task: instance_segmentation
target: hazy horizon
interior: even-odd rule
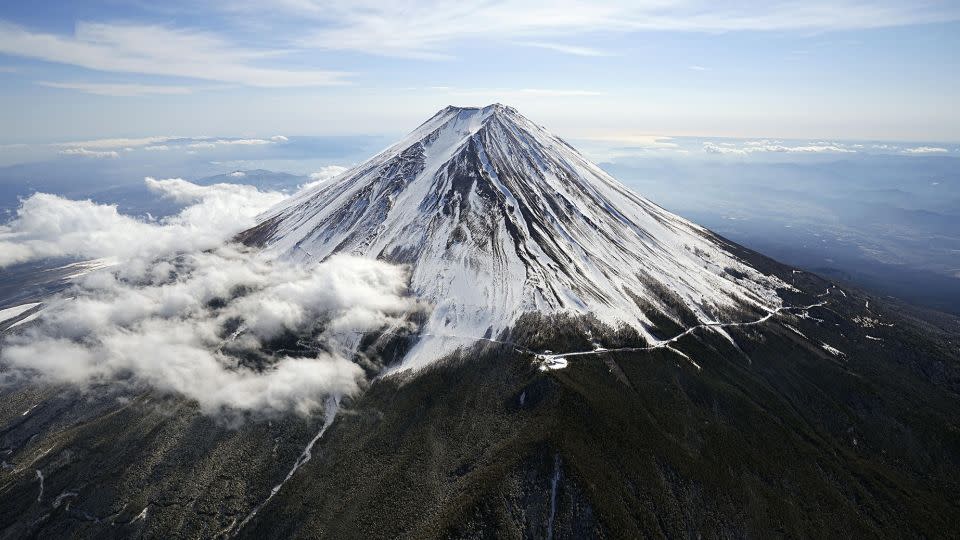
[[[5,6],[0,21],[0,120],[7,127],[0,144],[47,143],[119,137],[154,137],[162,135],[265,137],[276,135],[399,135],[448,104],[479,105],[502,101],[566,138],[626,140],[643,136],[678,136],[939,142],[960,143],[960,115],[950,91],[960,80],[956,50],[960,49],[960,5],[948,2],[783,2],[758,7],[675,0],[664,2],[468,2],[442,9],[437,3],[337,2],[297,0],[191,3],[177,1],[156,5],[101,1],[78,3],[44,2]]]

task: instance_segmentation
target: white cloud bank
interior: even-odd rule
[[[130,138],[111,138],[57,143],[53,146],[68,148],[115,149],[129,147],[138,147],[161,144],[179,137],[173,136],[150,136],[152,137]]]
[[[298,190],[306,190],[311,189],[323,184],[348,170],[348,168],[346,167],[336,165],[324,166],[318,171],[309,174],[310,181],[298,186]]]
[[[119,157],[119,153],[115,151],[108,151],[92,150],[82,147],[76,148],[68,148],[60,151],[59,154],[66,156],[75,156],[93,158],[109,158],[111,159]]]
[[[88,201],[76,201],[49,194],[38,193],[23,201],[13,221],[0,227],[0,267],[31,260],[54,257],[100,258],[114,256],[124,260],[170,255],[182,252],[215,248],[231,236],[255,224],[255,216],[283,199],[284,194],[258,191],[254,186],[227,184],[201,186],[179,179],[158,180],[146,178],[147,187],[159,195],[189,206],[177,214],[153,224],[119,213],[115,206],[101,205]]]
[[[318,407],[326,395],[345,395],[357,390],[364,372],[349,359],[357,333],[404,325],[403,316],[419,307],[406,293],[407,273],[403,268],[363,258],[339,256],[309,267],[267,260],[247,248],[224,242],[253,223],[254,216],[280,200],[281,194],[260,192],[251,186],[224,184],[203,187],[180,179],[158,180],[147,178],[147,185],[156,193],[187,205],[179,214],[155,224],[117,213],[117,208],[40,193],[22,202],[16,218],[0,229],[0,265],[48,256],[113,257],[124,261],[122,265],[85,276],[61,298],[50,300],[37,321],[6,335],[0,356],[9,376],[30,377],[87,388],[95,383],[148,385],[195,399],[207,414],[227,410],[306,413]],[[299,335],[314,345],[291,356],[271,349],[269,342],[281,335]]]
[[[186,148],[193,149],[211,149],[223,146],[257,146],[275,144],[287,142],[287,138],[283,136],[275,136],[268,139],[253,138],[237,139],[226,139],[204,140],[188,144]]]
[[[406,275],[400,267],[345,255],[308,268],[259,260],[256,254],[232,245],[211,252],[191,253],[175,260],[154,262],[137,273],[127,269],[91,274],[69,292],[74,298],[56,301],[42,313],[37,323],[7,338],[0,355],[2,361],[22,376],[38,376],[47,381],[87,386],[94,383],[113,383],[125,378],[196,400],[207,414],[229,409],[276,413],[293,410],[305,414],[320,406],[325,396],[355,393],[364,371],[334,348],[309,355],[284,356],[264,352],[264,343],[286,332],[309,336],[317,343],[344,341],[342,332],[364,332],[402,323],[398,317],[416,306],[405,294]],[[239,361],[252,355],[262,360],[262,366],[248,367]]]
[[[747,155],[757,153],[853,153],[857,151],[842,144],[827,142],[819,142],[800,145],[785,145],[778,141],[760,140],[762,141],[748,141],[739,147],[732,143],[723,143],[703,142],[703,149],[706,153],[733,155]]]
[[[935,154],[946,153],[950,151],[946,148],[938,147],[922,146],[920,147],[916,147],[904,149],[903,152],[907,154],[921,155],[930,154]]]

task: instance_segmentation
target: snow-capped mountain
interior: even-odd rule
[[[679,322],[678,308],[705,323],[724,321],[738,311],[764,312],[782,305],[776,289],[790,287],[778,278],[762,274],[730,253],[712,233],[662,208],[628,189],[557,137],[509,107],[497,104],[481,108],[445,107],[397,144],[323,185],[302,193],[261,217],[261,224],[242,235],[245,241],[261,245],[275,255],[314,262],[341,251],[410,265],[412,292],[433,307],[423,334],[428,335],[407,358],[408,364],[432,359],[462,344],[455,337],[490,337],[509,327],[524,311],[591,313],[607,324],[628,323],[650,339],[651,309]]]
[[[290,387],[306,399],[324,400],[322,413],[283,413],[265,404],[212,417],[197,397],[154,382],[160,372],[184,379],[184,362],[208,365],[167,317],[147,340],[122,325],[109,338],[148,371],[143,382],[124,369],[115,383],[98,368],[80,385],[25,375],[0,366],[4,392],[0,405],[0,538],[489,538],[614,538],[685,537],[721,531],[724,536],[956,537],[960,450],[955,421],[960,415],[960,318],[909,307],[787,266],[724,240],[631,192],[561,141],[507,107],[446,108],[403,140],[362,165],[282,204],[239,238],[276,256],[314,262],[344,251],[408,264],[412,291],[433,307],[424,329],[358,336],[318,322],[269,339],[247,334],[246,311],[277,312],[269,303],[275,287],[301,292],[288,271],[260,275],[190,309],[225,322],[186,318],[214,342],[229,378],[206,366],[190,387],[248,402],[279,402]],[[62,367],[72,378],[99,349],[85,353],[83,327],[114,325],[104,303],[93,314],[59,317],[80,330],[61,333],[26,361]],[[188,257],[175,261],[177,279],[162,281],[163,292],[120,294],[115,311],[168,309],[190,292]],[[56,307],[47,300],[0,309],[0,334],[26,340]],[[462,345],[461,361],[438,362],[412,376],[382,377],[384,366],[419,367]],[[340,394],[302,381],[307,377],[361,377],[354,392]],[[597,324],[592,316],[633,325],[647,338]],[[327,368],[330,357],[343,354],[358,369]],[[471,348],[485,334],[503,343]],[[404,288],[392,271],[386,279],[392,291]],[[336,280],[339,275],[318,270],[311,277]],[[294,359],[296,372],[277,368]],[[249,250],[229,250],[241,260]],[[243,266],[223,273],[248,274]],[[541,315],[569,311],[574,317]]]

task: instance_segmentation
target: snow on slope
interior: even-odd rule
[[[0,324],[7,322],[40,305],[40,303],[29,303],[0,310]]]
[[[737,309],[768,311],[782,305],[775,288],[790,288],[782,280],[762,274],[727,252],[711,233],[635,194],[565,143],[511,108],[498,104],[480,108],[446,107],[399,142],[368,161],[315,188],[302,193],[261,216],[261,224],[241,235],[246,242],[259,244],[276,255],[302,261],[318,261],[340,251],[411,265],[411,291],[434,306],[424,331],[439,336],[495,336],[527,311],[566,311],[594,315],[606,323],[626,322],[649,336],[650,309],[677,320],[676,303],[684,305],[701,323],[717,322]],[[419,366],[464,344],[455,339],[425,338],[405,360],[405,365]]]

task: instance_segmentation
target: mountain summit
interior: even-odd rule
[[[590,314],[611,325],[629,324],[648,340],[656,340],[653,321],[665,317],[680,325],[724,323],[738,312],[766,313],[782,305],[776,290],[790,287],[779,279],[763,274],[731,254],[724,240],[632,192],[566,143],[508,106],[495,104],[480,108],[447,106],[397,143],[366,162],[268,212],[257,227],[243,234],[244,240],[264,246],[271,253],[298,260],[319,261],[340,251],[410,265],[412,292],[432,305],[432,313],[422,333],[426,336],[406,360],[415,364],[434,359],[462,344],[457,340],[496,336],[526,312]]]

